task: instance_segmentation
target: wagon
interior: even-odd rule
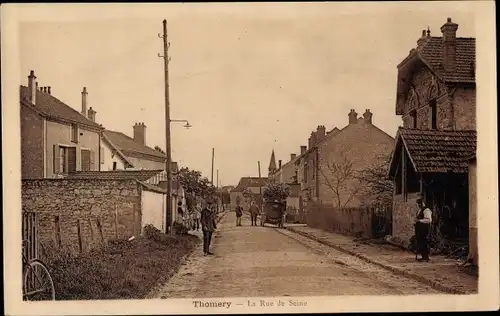
[[[278,227],[282,227],[283,225],[283,214],[286,208],[286,202],[272,201],[266,201],[264,204],[264,223],[268,223],[273,225],[277,225]]]

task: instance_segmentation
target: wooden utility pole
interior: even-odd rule
[[[258,161],[258,166],[259,182],[260,199],[260,207],[262,211],[263,200],[262,193],[261,178],[261,174],[260,161]]]
[[[211,175],[211,179],[212,187],[214,183],[213,180],[214,162],[214,148],[212,148],[212,162]]]
[[[216,197],[217,195],[217,191],[219,188],[219,169],[217,169],[216,172]],[[219,204],[217,207],[219,208]]]
[[[168,48],[171,46],[167,39],[167,21],[163,19],[163,37],[159,33],[158,36],[163,39],[164,51],[163,57],[158,54],[158,56],[164,58],[164,72],[165,94],[165,120],[166,152],[166,156],[165,167],[167,175],[167,179],[166,218],[166,233],[171,226],[172,216],[172,185],[171,150],[170,125],[170,115],[169,92],[169,85],[168,64],[170,60],[168,56]]]

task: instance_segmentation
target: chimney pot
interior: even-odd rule
[[[28,98],[30,102],[34,105],[36,105],[36,97],[38,84],[36,81],[36,77],[34,73],[34,70],[32,70],[31,69],[30,74],[28,77]]]
[[[373,114],[371,113],[369,109],[366,109],[365,113],[363,114],[364,122],[364,123],[368,124],[372,124],[372,118]]]
[[[51,94],[51,87],[49,85],[48,89],[48,93]]]
[[[305,153],[307,150],[307,146],[302,146],[300,147],[301,151],[301,155],[305,154]]]
[[[350,113],[348,114],[349,120],[349,124],[355,124],[357,123],[357,119],[358,113],[356,113],[354,109],[351,109]]]
[[[293,152],[290,156],[290,160],[294,160],[296,158],[296,154],[294,153]]]

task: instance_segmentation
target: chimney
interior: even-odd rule
[[[146,127],[144,123],[136,123],[133,128],[134,135],[133,137],[134,141],[135,141],[143,145],[146,145]]]
[[[316,145],[317,141],[317,134],[314,130],[311,134],[311,145],[312,145],[311,147]]]
[[[308,139],[308,148],[312,148],[312,134]]]
[[[28,98],[30,102],[34,105],[36,105],[36,99],[37,87],[38,83],[36,81],[36,77],[33,70],[32,71],[31,69],[30,74],[28,77]]]
[[[278,167],[279,165],[278,169],[281,169],[282,165],[282,160],[279,160],[278,163]]]
[[[321,142],[326,136],[326,130],[325,126],[321,125],[320,124],[317,128],[316,136],[317,138],[317,142]]]
[[[371,113],[369,109],[366,109],[364,115],[363,113],[364,123],[367,124],[372,124],[372,118],[373,114]]]
[[[51,94],[51,87],[49,87],[51,86],[47,87],[47,90],[48,94]]]
[[[426,41],[427,41],[428,37],[430,35],[430,30],[428,35],[427,36],[426,30],[422,30],[422,34],[420,38],[417,41],[417,49],[420,49]]]
[[[96,111],[93,110],[91,106],[88,111],[88,117],[87,115],[88,119],[89,119],[94,122],[95,122],[95,119]]]
[[[82,96],[82,112],[81,110],[82,115],[86,116],[87,112],[87,95],[88,95],[86,87],[83,87],[83,91],[81,92]]]
[[[447,23],[441,27],[441,31],[443,35],[443,64],[444,68],[447,73],[453,73],[456,68],[456,32],[458,28],[458,24],[452,22],[451,18],[447,18]]]
[[[301,151],[301,155],[305,154],[305,153],[307,150],[307,146],[302,146],[300,147]]]
[[[296,158],[296,154],[294,153],[293,152],[290,156],[290,160],[292,161]]]
[[[354,109],[351,109],[349,115],[348,113],[349,120],[349,124],[355,124],[357,123],[357,119],[358,113],[356,113]]]

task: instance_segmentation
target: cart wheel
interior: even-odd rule
[[[55,289],[53,281],[51,276],[45,264],[41,260],[35,259],[30,261],[25,270],[24,274],[23,287],[24,285],[23,298],[26,300],[32,301],[55,300]]]

